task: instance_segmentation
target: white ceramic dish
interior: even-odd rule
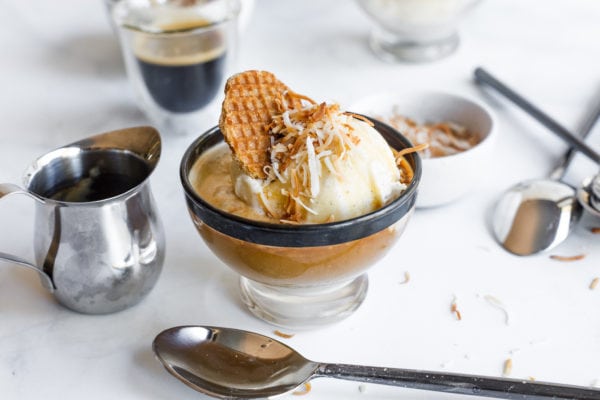
[[[479,143],[467,151],[448,156],[423,159],[423,172],[417,200],[417,208],[432,207],[444,205],[458,199],[470,191],[488,171],[495,137],[496,123],[492,112],[480,103],[458,95],[433,91],[399,92],[383,93],[370,96],[354,104],[349,110],[375,118],[386,118],[396,112],[420,123],[443,122],[456,122],[479,136]]]

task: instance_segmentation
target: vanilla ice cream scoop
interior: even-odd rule
[[[406,187],[403,182],[401,169],[397,165],[393,152],[381,135],[368,123],[350,114],[340,112],[339,106],[322,104],[309,106],[301,110],[287,111],[274,119],[270,154],[271,164],[264,169],[268,177],[264,180],[248,177],[239,166],[234,166],[232,172],[235,194],[246,203],[273,217],[290,222],[307,223],[322,223],[343,220],[366,214],[379,208],[397,198]]]

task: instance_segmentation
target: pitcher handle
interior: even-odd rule
[[[51,292],[55,291],[55,287],[50,277],[34,264],[23,259],[4,252],[0,252],[0,261],[4,261],[21,266],[34,271],[37,272],[41,279],[43,286]],[[44,202],[43,200],[15,184],[5,183],[0,183],[0,200],[5,196],[12,194],[24,194],[38,201]]]

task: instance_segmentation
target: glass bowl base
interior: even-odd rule
[[[364,274],[352,280],[333,286],[307,287],[289,287],[273,286],[260,283],[241,277],[240,282],[242,300],[254,315],[274,325],[297,329],[309,329],[329,324],[346,318],[358,308],[365,298],[368,288],[368,276]]]
[[[459,42],[458,34],[454,33],[449,36],[442,39],[429,41],[418,41],[394,35],[382,30],[376,29],[371,33],[369,44],[374,53],[380,58],[389,62],[429,62],[441,59],[453,53],[457,49]]]

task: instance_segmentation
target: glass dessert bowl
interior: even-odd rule
[[[429,62],[443,58],[451,54],[457,49],[459,42],[457,31],[458,24],[465,14],[479,2],[479,0],[357,0],[358,4],[369,17],[375,22],[375,26],[371,33],[369,44],[376,55],[387,61]]]
[[[313,224],[295,224],[275,223],[253,220],[228,213],[212,205],[200,196],[195,188],[194,181],[200,178],[194,168],[199,157],[216,146],[224,145],[220,128],[216,127],[202,135],[190,145],[183,157],[180,168],[180,177],[185,192],[188,209],[194,224],[207,245],[218,258],[241,275],[240,283],[242,300],[253,314],[273,324],[293,328],[310,328],[341,320],[355,311],[365,298],[368,286],[367,270],[386,254],[403,232],[414,209],[421,170],[421,159],[414,153],[405,155],[403,162],[413,173],[412,179],[400,196],[388,204],[368,214],[336,222]],[[393,149],[399,150],[411,147],[410,142],[394,129],[375,120],[371,120],[375,128]]]

